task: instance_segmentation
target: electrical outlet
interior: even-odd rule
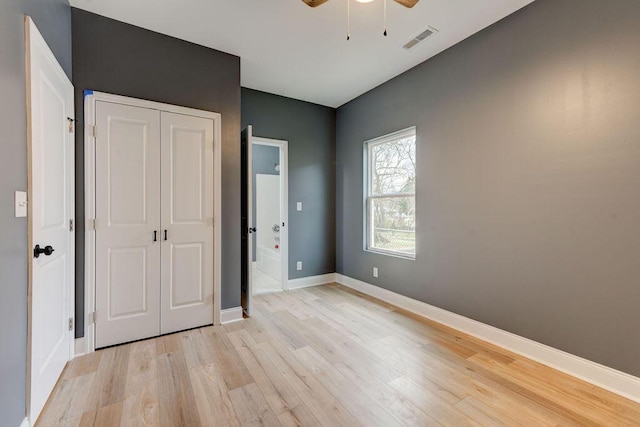
[[[373,267],[373,277],[378,278],[378,269],[377,267]]]
[[[297,211],[301,211],[303,210],[302,206],[302,202],[297,202],[296,207]]]
[[[302,268],[302,263],[303,262],[299,261],[297,263],[297,270],[300,271],[304,268]]]

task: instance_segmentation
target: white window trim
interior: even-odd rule
[[[417,138],[416,126],[397,131],[380,137],[365,141],[364,146],[364,180],[365,185],[364,192],[364,250],[368,252],[410,260],[415,260],[417,253],[417,243],[416,241],[415,254],[410,254],[397,251],[393,251],[372,247],[370,243],[373,237],[370,211],[371,207],[371,200],[376,199],[401,198],[413,196],[415,201],[417,194],[417,183],[413,193],[397,193],[378,195],[372,195],[370,191],[372,187],[372,175],[370,172],[372,169],[372,157],[370,154],[371,147],[407,137],[413,136]],[[414,233],[417,237],[417,227]]]

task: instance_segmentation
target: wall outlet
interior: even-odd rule
[[[302,206],[302,202],[297,202],[296,207],[297,211],[301,211],[303,210]]]
[[[297,266],[296,266],[298,271],[300,271],[304,268],[302,268],[302,263],[303,262],[299,261],[297,262]]]
[[[378,269],[377,267],[373,267],[373,277],[378,278]]]

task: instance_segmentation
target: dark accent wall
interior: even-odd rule
[[[448,50],[337,109],[337,271],[637,376],[640,372],[640,341],[636,339],[640,325],[640,78],[640,3],[636,0],[539,0]],[[411,261],[363,252],[363,141],[413,125],[417,126],[417,260]],[[374,265],[380,268],[379,279],[371,277]]]
[[[71,77],[71,27],[70,8],[67,0],[3,0],[0,4],[0,145],[1,153],[0,162],[0,344],[0,425],[19,426],[26,414],[27,304],[28,272],[27,219],[14,217],[13,193],[17,190],[27,191],[26,91],[24,14],[31,16],[66,73]]]
[[[293,279],[335,272],[335,109],[254,90],[242,87],[242,128],[252,124],[254,136],[288,141],[289,185],[289,280]],[[296,261],[303,261],[303,271],[296,271]],[[295,206],[298,201],[303,202],[303,212],[298,212]]]
[[[252,224],[257,225],[256,214],[257,214],[256,203],[256,196],[257,192],[256,179],[256,174],[271,175],[280,175],[279,171],[276,171],[274,165],[280,163],[280,149],[277,147],[264,145],[254,144],[252,148],[252,186],[253,190],[252,199]],[[252,249],[252,260],[256,262],[256,239],[257,233],[252,233],[253,244]],[[271,231],[257,230],[258,233],[267,232],[271,233]]]
[[[219,223],[222,228],[223,251],[222,256],[222,309],[240,306],[240,74],[240,58],[235,56],[150,31],[77,9],[72,9],[74,86],[76,90],[76,114],[79,129],[83,129],[83,90],[88,89],[221,113],[222,117],[222,219]],[[76,336],[82,336],[84,329],[84,228],[78,226],[76,248]],[[76,215],[78,224],[84,224],[84,145],[82,132],[76,132]]]

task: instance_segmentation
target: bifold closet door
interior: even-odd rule
[[[214,152],[214,120],[178,114],[161,112],[161,157],[162,161],[161,202],[162,233],[161,268],[161,330],[163,334],[213,323],[213,309],[214,215],[213,170]]]
[[[96,312],[96,348],[160,335],[160,256],[161,246],[160,233],[161,227],[160,212],[160,111],[99,101],[96,105]]]

